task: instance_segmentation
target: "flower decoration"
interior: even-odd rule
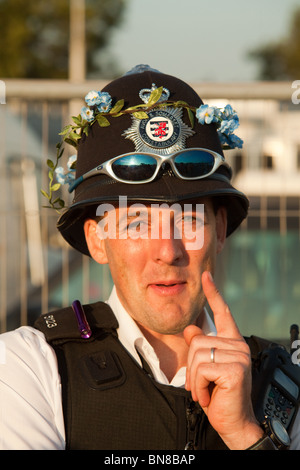
[[[87,106],[82,107],[80,114],[72,117],[74,124],[70,124],[64,127],[60,135],[62,135],[65,142],[77,148],[78,142],[81,138],[83,134],[88,135],[89,129],[96,121],[101,127],[106,127],[110,125],[109,117],[116,118],[125,114],[132,114],[139,119],[148,119],[146,112],[151,110],[154,106],[161,106],[162,103],[158,103],[163,92],[163,87],[153,89],[147,103],[142,104],[124,109],[124,99],[119,100],[112,108],[112,99],[109,93],[97,91],[90,91],[85,97],[85,102]],[[163,102],[165,106],[175,105],[175,103]]]
[[[94,111],[87,107],[83,107],[81,110],[81,115],[82,119],[88,121],[86,122],[90,122],[93,121],[94,117]]]
[[[110,96],[109,93],[105,92],[94,91],[90,91],[85,97],[85,101],[87,105],[92,107],[96,106],[99,112],[108,112],[111,108],[111,101],[112,101]]]
[[[88,135],[90,127],[97,122],[100,127],[106,127],[110,126],[110,118],[117,118],[126,114],[131,114],[138,119],[148,119],[148,113],[154,108],[164,108],[170,106],[177,108],[182,108],[186,110],[192,127],[196,118],[200,124],[205,125],[214,124],[217,129],[221,144],[224,149],[242,148],[243,141],[233,133],[239,125],[239,119],[237,114],[228,103],[223,110],[217,107],[204,104],[196,108],[183,101],[174,102],[163,97],[163,87],[153,87],[150,95],[148,101],[138,105],[130,107],[124,109],[124,99],[118,101],[112,107],[112,99],[109,93],[91,90],[85,97],[86,106],[82,107],[80,114],[72,117],[73,123],[65,126],[60,134],[65,142],[77,148],[79,141],[83,134]],[[42,194],[48,199],[50,206],[56,209],[62,209],[64,206],[64,201],[59,198],[53,199],[53,193],[59,189],[62,184],[66,184],[72,182],[75,174],[76,160],[76,156],[71,156],[68,162],[68,171],[64,172],[63,168],[58,166],[59,159],[62,157],[61,143],[57,145],[57,154],[56,163],[50,160],[46,161],[49,168],[49,192],[42,191]],[[54,174],[58,182],[54,184]]]
[[[61,148],[63,143],[58,143],[56,146],[57,151],[56,158],[56,162],[52,162],[52,160],[48,159],[47,164],[49,170],[48,174],[49,178],[48,189],[48,193],[41,189],[42,195],[47,199],[49,204],[47,207],[53,208],[58,212],[65,207],[65,202],[59,197],[54,198],[53,193],[60,189],[62,183],[58,182],[54,182],[54,175],[58,176],[56,171],[59,167],[58,168],[58,164],[62,156],[64,151],[65,150]],[[75,165],[74,161],[72,165]],[[60,173],[60,170],[57,172]]]
[[[77,155],[73,155],[68,159],[67,166],[68,170],[65,174],[63,167],[56,167],[55,172],[56,178],[59,184],[69,184],[73,182],[75,178],[76,165]]]
[[[196,111],[196,116],[200,124],[205,124],[216,123],[218,134],[222,147],[225,149],[242,148],[244,142],[239,137],[234,134],[234,132],[239,126],[239,119],[237,113],[233,110],[232,106],[228,104],[223,110],[214,106],[205,105],[201,105]]]
[[[217,121],[217,108],[206,104],[207,105],[201,105],[196,111],[196,116],[200,124],[209,124]]]
[[[229,104],[222,110],[217,107],[204,104],[197,108],[193,107],[182,101],[173,102],[168,100],[161,101],[163,91],[163,87],[158,88],[154,87],[147,102],[145,103],[124,109],[124,100],[119,100],[112,108],[112,99],[109,93],[91,90],[85,97],[85,102],[87,106],[82,107],[81,112],[78,116],[73,116],[73,120],[74,124],[70,124],[65,127],[60,134],[63,136],[63,140],[77,148],[78,143],[81,138],[82,134],[88,135],[89,129],[96,121],[102,127],[106,127],[110,125],[109,117],[116,118],[125,114],[131,114],[139,119],[148,119],[147,112],[151,111],[153,108],[170,106],[183,108],[187,110],[192,127],[194,126],[194,120],[196,116],[199,123],[204,125],[207,124],[215,123],[217,127],[222,146],[226,149],[238,147],[241,148],[243,144],[242,140],[233,134],[233,133],[239,125],[239,120],[237,114]]]

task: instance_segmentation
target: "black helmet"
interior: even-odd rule
[[[221,140],[233,136],[220,133],[220,123],[216,124],[214,119],[206,119],[205,123],[197,118],[197,110],[207,115],[212,108],[205,106],[195,91],[184,82],[172,76],[161,73],[146,66],[140,66],[122,77],[111,82],[99,94],[103,99],[102,108],[97,105],[92,92],[90,96],[90,107],[82,110],[86,126],[78,140],[77,136],[78,150],[76,166],[76,187],[72,204],[59,218],[57,226],[62,235],[71,246],[83,253],[89,255],[83,229],[83,223],[93,207],[105,202],[118,202],[119,196],[126,196],[129,202],[163,202],[172,203],[196,199],[202,197],[216,197],[227,209],[228,225],[227,236],[233,232],[247,215],[249,202],[245,195],[233,187],[230,182],[232,174],[230,167],[225,163],[220,165],[213,174],[201,179],[182,179],[176,176],[169,166],[161,171],[152,182],[133,184],[117,181],[109,175],[95,172],[93,176],[85,179],[81,177],[91,170],[114,157],[130,153],[149,153],[155,155],[171,155],[184,149],[206,149],[224,157]]]

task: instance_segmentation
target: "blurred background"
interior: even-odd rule
[[[227,151],[227,158],[234,170],[234,183],[250,197],[250,217],[229,240],[221,256],[217,282],[233,313],[242,332],[288,342],[290,325],[300,323],[300,19],[299,0],[254,0],[250,3],[233,0],[210,2],[202,0],[74,0],[49,0],[45,2],[29,0],[0,0],[1,34],[0,51],[0,332],[33,322],[40,313],[68,305],[76,298],[84,303],[107,299],[111,289],[109,270],[68,248],[55,229],[57,213],[42,206],[47,202],[40,193],[40,188],[48,190],[46,159],[54,159],[60,130],[70,122],[70,116],[79,114],[85,95],[92,89],[100,90],[107,82],[141,63],[178,77],[192,84],[205,102],[221,106],[230,103],[239,114],[241,124],[237,133],[244,141],[244,149]],[[74,152],[71,147],[65,150],[63,165]]]

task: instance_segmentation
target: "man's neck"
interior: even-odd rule
[[[145,337],[152,346],[160,362],[160,367],[170,382],[176,374],[179,369],[186,366],[187,363],[188,347],[184,339],[183,334],[171,335],[162,335],[151,332],[142,326],[138,325]]]

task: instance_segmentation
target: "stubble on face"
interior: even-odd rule
[[[178,249],[180,253],[173,261],[163,262],[155,252],[159,241],[147,240],[104,240],[112,276],[116,286],[118,296],[125,309],[140,326],[160,334],[171,335],[180,334],[188,324],[195,323],[202,311],[205,304],[205,299],[201,284],[201,275],[204,270],[214,271],[216,243],[215,217],[211,206],[207,206],[206,210],[205,237],[203,249],[187,252],[184,248],[182,241],[178,239],[177,243],[182,245]]]

